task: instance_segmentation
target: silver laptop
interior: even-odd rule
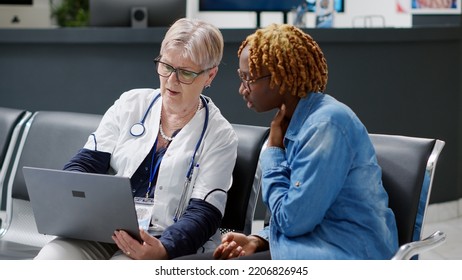
[[[109,175],[86,173],[31,167],[23,167],[23,173],[31,204],[39,233],[64,237],[87,240],[114,243],[112,236],[115,230],[121,229],[126,231],[140,241],[138,222],[129,178]]]

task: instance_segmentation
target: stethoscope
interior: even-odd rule
[[[196,155],[199,149],[205,134],[208,124],[209,114],[209,110],[207,101],[204,96],[201,95],[200,98],[203,105],[205,109],[205,118],[203,128],[201,134],[197,143],[196,144],[195,149],[190,162],[186,176],[185,184],[183,188],[182,195],[179,201],[179,204],[175,212],[173,220],[176,222],[181,214],[185,205],[186,199],[189,189],[190,183],[192,179],[194,168],[196,167],[195,160]],[[140,122],[133,124],[130,130],[130,134],[135,137],[139,137],[143,135],[146,129],[144,124],[147,117],[153,106],[160,96],[158,93],[151,102],[144,114]]]
[[[139,137],[143,135],[145,131],[145,127],[144,124],[147,116],[151,110],[153,106],[157,100],[160,96],[160,94],[158,94],[151,102],[149,106],[145,112],[140,122],[133,124],[133,125],[130,130],[130,134],[135,137]]]

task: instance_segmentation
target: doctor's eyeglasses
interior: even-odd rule
[[[167,78],[174,72],[175,72],[176,77],[179,82],[185,84],[192,84],[197,77],[202,74],[206,71],[211,69],[214,67],[206,69],[199,72],[196,72],[179,68],[175,68],[172,66],[168,64],[161,61],[160,62],[160,58],[156,58],[154,61],[156,65],[157,73],[161,76]]]

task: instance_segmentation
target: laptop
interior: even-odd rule
[[[48,235],[102,242],[113,243],[112,236],[115,230],[122,229],[132,235],[135,239],[140,240],[137,216],[129,178],[111,175],[77,172],[42,168],[32,167],[23,167],[23,173],[31,205],[39,233]]]

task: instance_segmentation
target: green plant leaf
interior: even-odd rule
[[[51,16],[56,19],[57,24],[62,27],[81,27],[88,26],[89,22],[89,0],[64,0],[58,5],[54,5],[52,0],[50,0],[51,6]]]

